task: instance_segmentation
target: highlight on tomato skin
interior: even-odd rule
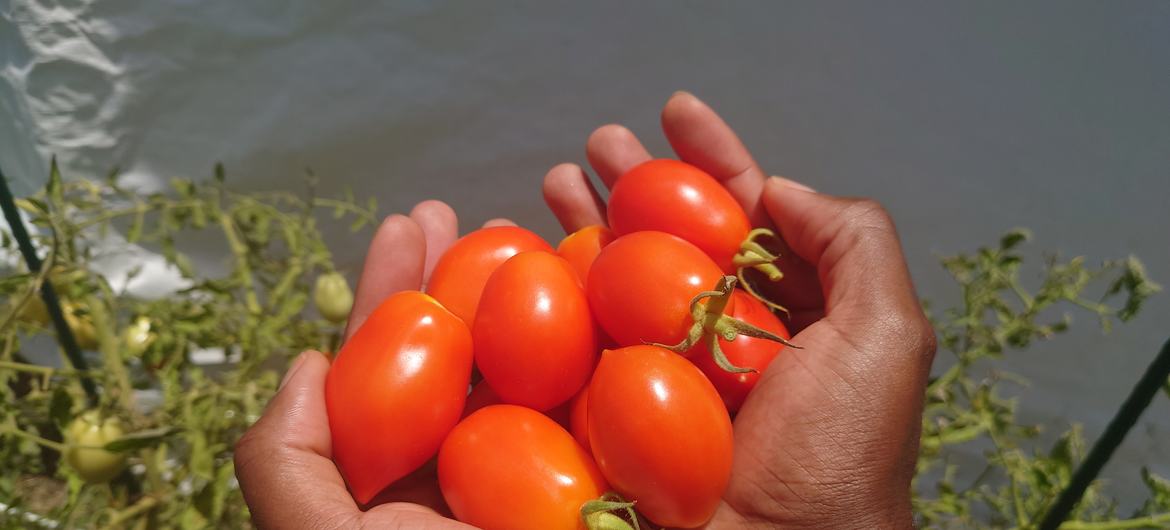
[[[582,527],[580,508],[586,502],[600,497],[607,489],[606,482],[590,455],[560,426],[539,412],[517,405],[492,405],[475,412],[457,425],[443,443],[438,460],[439,484],[448,505],[458,520],[489,530],[500,529],[578,530]]]
[[[367,504],[379,491],[415,470],[435,455],[442,441],[459,420],[467,395],[473,355],[471,334],[465,324],[431,297],[418,291],[405,291],[393,295],[383,301],[341,349],[332,363],[325,384],[325,399],[332,441],[333,458],[358,504]]]
[[[731,373],[719,367],[705,345],[698,345],[699,352],[689,358],[707,377],[719,393],[729,412],[733,414],[739,410],[764,371],[785,346],[769,340],[740,335],[730,342],[720,339],[722,351],[733,365],[755,369],[755,372]],[[791,335],[779,318],[757,299],[743,290],[737,289],[733,293],[736,303],[730,316],[789,340]]]
[[[717,265],[697,247],[679,237],[659,231],[641,231],[619,237],[601,251],[592,265],[586,285],[589,304],[602,330],[620,346],[629,346],[647,343],[676,344],[686,338],[694,321],[690,308],[692,299],[699,293],[713,288],[724,275]],[[733,309],[734,300],[730,300],[726,312]]]
[[[481,294],[488,279],[497,267],[516,254],[527,251],[538,251],[553,252],[553,248],[538,235],[524,228],[513,226],[498,226],[476,230],[462,237],[451,246],[436,263],[425,291],[466,323],[468,327],[472,326]]]
[[[588,407],[588,431],[592,454],[610,486],[628,500],[636,501],[636,510],[659,526],[685,528],[697,527],[708,521],[716,511],[730,479],[733,454],[733,437],[731,420],[716,390],[702,373],[685,358],[658,346],[640,345],[604,351],[589,386]]]
[[[609,228],[599,225],[591,225],[580,229],[564,238],[558,246],[556,252],[571,264],[581,280],[582,284],[586,281],[591,265],[603,248],[613,241],[616,237]]]
[[[690,242],[712,258],[725,274],[734,274],[736,270],[733,260],[752,227],[744,210],[718,180],[695,166],[673,159],[655,159],[640,164],[619,177],[612,189],[607,206],[607,216],[610,227],[616,235],[621,236],[639,231],[654,230],[670,233]]]

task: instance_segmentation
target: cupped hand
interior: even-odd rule
[[[785,244],[779,264],[786,277],[765,290],[791,310],[792,341],[804,349],[785,349],[768,367],[735,419],[735,449],[732,479],[710,527],[912,528],[910,489],[917,454],[924,390],[935,349],[935,334],[920,308],[891,217],[872,200],[833,197],[781,177],[767,177],[734,133],[709,107],[692,95],[677,92],[662,111],[662,128],[677,157],[702,169],[721,181],[746,211],[756,226],[775,226]],[[605,206],[583,169],[564,163],[550,170],[544,182],[544,197],[567,233],[592,224],[605,224]],[[630,168],[652,157],[628,128],[609,124],[592,133],[585,148],[589,164],[608,188]]]
[[[325,406],[324,388],[330,362],[319,352],[305,352],[295,359],[263,415],[235,445],[235,464],[240,486],[257,527],[286,529],[413,528],[472,528],[447,518],[433,462],[401,479],[373,500],[365,511],[355,503],[332,459],[331,438]],[[368,250],[345,335],[351,336],[383,299],[396,292],[421,288],[439,256],[457,239],[458,229],[455,211],[439,201],[423,201],[408,216],[390,216],[379,227]],[[508,220],[494,219],[485,226],[511,224]]]

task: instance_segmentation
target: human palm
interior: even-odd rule
[[[917,449],[923,393],[934,350],[934,335],[917,302],[892,222],[876,202],[832,197],[779,177],[767,178],[730,128],[707,106],[690,94],[678,93],[669,100],[662,114],[663,130],[678,157],[708,172],[723,183],[757,226],[774,226],[782,238],[782,281],[763,286],[770,296],[790,307],[794,342],[804,349],[785,349],[768,367],[736,417],[733,474],[723,501],[708,527],[788,526],[889,528],[911,527],[909,490]],[[319,354],[307,353],[295,363],[269,410],[237,447],[238,475],[258,525],[277,527],[406,527],[459,525],[441,515],[445,510],[431,468],[426,467],[388,490],[365,512],[353,503],[330,459],[328,425],[323,406],[323,380],[329,364]],[[441,202],[429,201],[418,205],[409,217],[392,216],[378,229],[367,256],[348,330],[352,333],[383,298],[396,291],[420,288],[439,255],[456,240],[458,230],[454,212]],[[606,221],[605,206],[581,167],[564,163],[550,170],[544,181],[544,198],[567,232]],[[590,165],[608,188],[627,170],[652,157],[628,129],[610,124],[593,132],[585,146]]]

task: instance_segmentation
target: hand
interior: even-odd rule
[[[354,502],[332,459],[330,432],[325,407],[324,386],[330,362],[318,352],[303,352],[293,363],[263,415],[235,445],[236,474],[257,528],[299,529],[386,528],[472,528],[442,516],[447,511],[440,492],[433,462],[399,481],[378,496],[365,512]],[[397,215],[387,218],[378,229],[368,251],[345,336],[350,337],[383,299],[398,291],[420,289],[440,255],[458,238],[457,216],[445,203],[429,201],[417,205],[408,217]],[[491,226],[513,223],[499,219],[487,222]]]
[[[879,204],[869,200],[845,199],[819,193],[790,180],[766,176],[731,129],[706,105],[690,94],[678,93],[669,100],[662,114],[663,131],[678,157],[718,178],[743,207],[756,226],[775,226],[787,246],[779,264],[786,277],[769,288],[770,294],[792,311],[793,342],[805,349],[785,349],[768,367],[735,419],[735,450],[732,480],[709,527],[912,528],[910,486],[917,455],[924,390],[935,349],[935,336],[918,303],[892,221]],[[580,166],[562,164],[549,171],[544,182],[544,197],[567,233],[592,224],[605,224],[605,207]],[[651,156],[628,129],[609,124],[592,133],[586,145],[587,160],[608,188],[620,175]]]

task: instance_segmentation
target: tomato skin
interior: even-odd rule
[[[539,412],[515,405],[496,405],[486,407],[472,414],[453,429],[439,451],[438,466],[440,488],[456,519],[486,529],[584,529],[578,510],[584,502],[597,498],[608,489],[605,481],[589,454],[578,445],[569,433]]]
[[[770,340],[740,335],[731,343],[719,338],[721,349],[732,365],[740,367],[757,369],[759,373],[732,373],[722,369],[716,364],[712,355],[705,345],[698,345],[699,352],[689,358],[707,376],[722,398],[729,412],[734,413],[740,408],[766,368],[784,346]],[[764,304],[743,290],[736,289],[732,295],[737,301],[730,316],[789,340],[791,336],[784,324]]]
[[[589,385],[585,385],[581,390],[569,403],[569,421],[570,431],[573,436],[587,451],[591,451],[588,434],[588,401]]]
[[[732,274],[736,271],[732,261],[752,227],[746,214],[730,193],[714,178],[697,167],[680,161],[668,159],[657,159],[642,163],[621,176],[614,185],[609,200],[607,214],[611,229],[619,236],[638,231],[653,230],[665,231],[689,241],[709,255],[725,273]]]
[[[604,248],[591,267],[586,287],[589,303],[602,329],[622,347],[647,343],[676,344],[685,339],[693,321],[690,308],[691,299],[698,293],[712,289],[723,275],[714,262],[695,246],[675,236],[663,232],[645,231],[622,236]],[[734,303],[732,299],[724,311],[731,312]]]
[[[556,250],[557,254],[566,259],[572,266],[583,283],[587,280],[589,268],[603,248],[613,241],[616,237],[609,228],[599,225],[592,225],[583,228],[565,237],[558,246]]]
[[[417,291],[404,291],[388,297],[343,346],[332,363],[325,385],[325,398],[332,438],[333,458],[359,504],[368,503],[380,490],[419,467],[434,455],[445,437],[458,421],[466,400],[473,354],[470,332],[462,321],[429,296]]]
[[[628,500],[637,500],[637,511],[660,526],[689,528],[701,525],[713,515],[730,478],[733,447],[732,424],[716,390],[701,372],[686,359],[660,347],[642,345],[604,351],[589,388],[588,427],[592,452],[600,469],[613,488]]]
[[[599,353],[594,321],[580,281],[568,262],[555,254],[537,251],[520,253],[499,266],[486,283],[472,329],[476,365],[485,379],[504,402],[522,405],[541,411],[548,410],[570,399],[588,380]]]
[[[65,460],[85,482],[95,484],[107,482],[119,474],[125,467],[126,455],[105,450],[104,445],[122,437],[124,432],[116,419],[102,419],[96,410],[91,410],[75,418],[67,427],[64,433],[66,441],[72,446],[65,452]]]
[[[465,406],[461,417],[464,418],[485,407],[505,403],[493,389],[484,380],[474,385],[467,398]],[[568,429],[570,424],[570,413],[569,402],[565,403],[543,413],[562,427]]]
[[[425,291],[471,327],[484,286],[497,267],[516,254],[527,251],[553,251],[552,247],[537,235],[525,229],[514,226],[500,226],[480,229],[467,234],[454,243],[436,263]]]

